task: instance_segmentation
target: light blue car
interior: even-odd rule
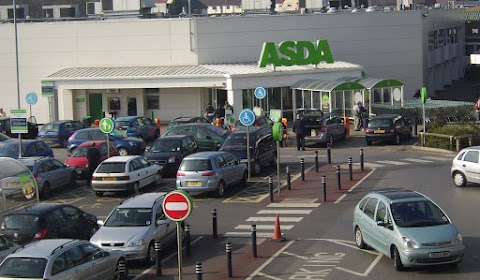
[[[356,244],[361,250],[370,247],[393,259],[394,267],[399,271],[407,267],[440,265],[449,264],[454,266],[461,262],[464,255],[464,247],[462,237],[455,226],[441,208],[430,199],[421,193],[408,190],[389,189],[370,192],[355,206],[353,226]]]
[[[117,129],[122,132],[126,135],[130,137],[136,137],[141,138],[146,141],[150,140],[154,140],[158,138],[160,134],[160,129],[158,125],[152,120],[146,117],[140,116],[128,116],[124,117],[120,117],[115,120],[115,124]]]

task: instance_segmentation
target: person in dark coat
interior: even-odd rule
[[[305,121],[300,114],[297,114],[297,117],[293,125],[293,131],[296,135],[297,150],[303,149],[301,150],[305,151],[305,136],[306,134]]]
[[[87,186],[91,186],[91,180],[93,173],[99,164],[100,162],[101,157],[99,149],[95,146],[95,142],[93,142],[91,147],[87,152],[88,167],[88,171],[86,180],[87,182]]]

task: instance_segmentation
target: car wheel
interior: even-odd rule
[[[156,258],[156,254],[154,246],[154,242],[152,240],[149,245],[147,251],[147,255],[145,261],[147,263],[152,265],[155,264]]]
[[[121,280],[127,280],[128,278],[128,269],[126,260],[122,258],[117,262],[116,275],[116,279]]]
[[[241,180],[240,179],[239,186],[244,187],[246,186],[246,183],[248,178],[248,174],[249,173],[245,172],[244,173]]]
[[[59,145],[61,146],[59,147],[66,148],[67,146],[67,140],[65,139],[61,139]]]
[[[70,180],[69,186],[73,188],[74,187],[76,186],[77,180],[77,174],[76,172],[72,172]]]
[[[118,153],[120,156],[124,156],[128,155],[128,150],[126,148],[122,147],[118,149]]]
[[[48,182],[45,182],[42,187],[41,196],[44,199],[48,199],[50,196],[50,187]]]
[[[465,187],[465,186],[467,182],[465,175],[463,173],[456,171],[453,175],[453,180],[454,184],[458,187]]]
[[[261,167],[259,163],[257,162],[255,162],[254,165],[254,170],[253,168],[254,174],[255,176],[259,175],[261,171]]]
[[[397,271],[403,271],[404,269],[404,267],[401,261],[400,255],[397,248],[395,246],[393,249],[393,260],[394,266]]]
[[[97,197],[102,197],[103,196],[103,192],[99,191],[96,191],[95,194]]]
[[[132,188],[132,191],[134,195],[137,195],[139,193],[140,185],[139,187],[139,182],[138,182],[134,184]]]
[[[222,181],[220,181],[217,187],[217,193],[216,191],[217,197],[223,197],[225,193],[225,183]]]
[[[75,152],[76,148],[76,147],[70,149],[70,154],[73,154]]]
[[[363,240],[363,236],[361,231],[359,227],[357,226],[355,230],[355,242],[358,248],[362,249],[366,249],[367,247]]]
[[[395,134],[394,144],[396,145],[400,145],[401,141],[401,138],[399,134],[397,134],[396,136]]]

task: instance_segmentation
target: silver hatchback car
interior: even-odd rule
[[[461,262],[464,254],[463,240],[457,229],[450,219],[439,206],[423,194],[409,190],[387,189],[368,193],[355,207],[353,225],[356,245],[363,250],[369,246],[392,259],[396,270],[402,270],[406,267],[439,265],[446,264],[455,265]]]
[[[480,184],[480,146],[473,146],[466,148],[462,149],[455,157],[452,162],[451,175],[453,179],[454,184],[458,187],[464,187],[468,182]]]
[[[215,152],[203,152],[193,154],[184,158],[177,173],[176,182],[176,188],[189,192],[215,192],[219,198],[224,196],[226,187],[227,188],[237,184],[241,186],[245,186],[248,177],[247,170],[247,165],[238,161],[233,155],[227,152],[219,151]]]

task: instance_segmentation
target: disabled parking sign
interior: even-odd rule
[[[254,123],[255,119],[255,113],[250,109],[245,109],[241,111],[239,115],[239,119],[242,124],[247,127],[250,126]]]

